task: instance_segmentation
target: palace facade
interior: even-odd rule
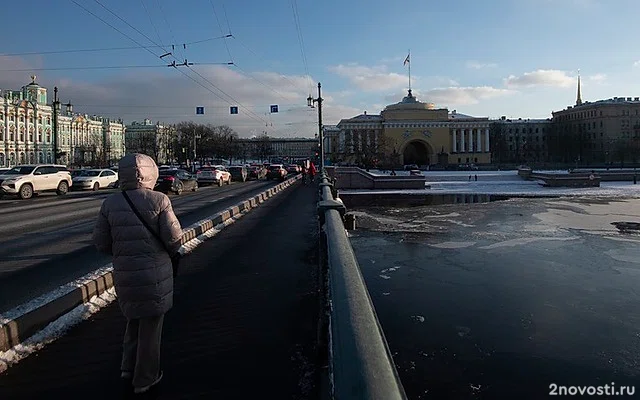
[[[436,108],[433,103],[419,102],[409,89],[408,94],[400,102],[389,105],[379,114],[372,115],[365,113],[352,118],[342,120],[325,135],[325,155],[332,163],[405,165],[414,164],[421,166],[458,164],[487,164],[491,162],[490,132],[490,122],[488,118],[471,116],[449,111],[445,108]]]
[[[173,153],[172,142],[177,136],[176,126],[164,124],[159,122],[154,123],[149,119],[145,119],[141,122],[134,121],[126,127],[125,141],[127,152],[132,153],[140,153],[148,155],[161,164],[168,163],[174,161],[175,156]]]
[[[32,75],[32,82],[18,90],[3,90],[0,100],[0,166],[9,167],[21,164],[46,163],[58,162],[64,164],[91,165],[100,164],[106,165],[116,161],[124,155],[124,126],[121,120],[116,121],[101,117],[73,113],[72,104],[67,104],[65,110],[57,113],[57,135],[54,139],[54,115],[52,105],[47,104],[47,89],[36,84],[36,77]],[[57,141],[57,149],[53,148]]]

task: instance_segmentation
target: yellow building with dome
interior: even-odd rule
[[[401,102],[389,105],[377,116],[365,113],[352,118],[341,120],[334,129],[329,129],[325,137],[325,154],[330,163],[403,165],[416,164],[422,167],[437,165],[442,166],[452,165],[489,164],[491,160],[489,126],[489,119],[460,114],[455,111],[449,112],[447,108],[437,108],[433,103],[419,102],[410,89]]]

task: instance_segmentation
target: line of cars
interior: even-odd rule
[[[0,169],[0,197],[7,195],[15,195],[22,199],[27,199],[44,192],[55,192],[59,195],[64,195],[73,189],[87,189],[96,190],[113,187],[118,183],[118,173],[110,169],[92,169],[68,170],[65,165],[53,164],[35,164],[33,165],[19,165],[15,167]]]
[[[11,168],[0,169],[0,198],[4,195],[15,195],[22,199],[28,199],[43,192],[55,192],[59,195],[65,195],[71,190],[91,190],[96,191],[103,188],[118,188],[118,177],[117,168],[89,169],[81,169],[69,170],[65,165],[51,164],[36,164],[34,165],[21,165]],[[253,164],[225,166],[221,165],[205,166],[200,168],[193,174],[184,169],[168,166],[159,166],[159,176],[154,189],[166,193],[172,192],[179,195],[186,190],[197,191],[199,186],[208,185],[228,185],[233,181],[244,182],[251,179],[270,179],[285,180],[289,173],[297,173],[301,171],[301,167],[294,164],[286,167],[282,164]]]

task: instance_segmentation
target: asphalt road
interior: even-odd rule
[[[125,322],[116,300],[86,321],[73,327],[62,337],[0,374],[0,399],[122,399],[135,398],[164,400],[195,399],[320,399],[319,372],[316,344],[317,325],[320,309],[318,295],[318,243],[316,209],[317,187],[298,183],[254,210],[184,257],[174,288],[174,306],[165,316],[161,358],[164,377],[158,391],[147,396],[128,396],[122,388],[119,376],[120,356]]]
[[[0,201],[0,312],[7,310],[81,276],[110,262],[110,258],[97,252],[91,242],[91,233],[102,201],[116,190],[105,190],[97,192],[73,192],[63,197],[45,194],[29,200],[4,199]],[[229,186],[200,188],[197,192],[185,192],[179,196],[170,195],[174,209],[183,228],[276,184],[276,181],[250,181],[243,183],[233,183]]]

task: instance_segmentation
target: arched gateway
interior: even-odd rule
[[[415,164],[420,166],[425,165],[430,165],[430,155],[431,153],[429,145],[423,141],[419,140],[414,140],[407,143],[403,151],[403,164],[406,165]]]

